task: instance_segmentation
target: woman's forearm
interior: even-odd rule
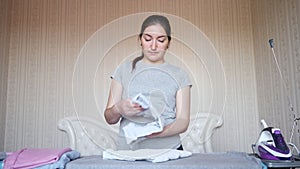
[[[166,137],[175,135],[180,134],[186,131],[189,125],[189,119],[178,119],[176,120],[172,123],[164,127],[163,131],[162,132],[154,133],[148,136],[149,138],[158,137]]]
[[[186,131],[189,125],[189,119],[177,119],[176,121],[165,127],[165,129],[163,131],[162,135],[165,136],[170,136],[180,134]]]
[[[115,105],[111,107],[106,109],[104,114],[105,118],[105,120],[106,120],[108,124],[114,124],[118,123],[121,117],[121,115],[118,111],[118,110]]]

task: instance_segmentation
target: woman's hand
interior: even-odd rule
[[[150,134],[151,135],[145,136],[148,138],[162,137],[164,137],[164,133],[165,133],[167,129],[168,131],[169,126],[165,126],[167,127],[164,127],[163,131]]]
[[[144,110],[139,104],[135,103],[134,103],[129,99],[124,99],[126,100],[121,100],[115,104],[111,107],[106,109],[105,112],[105,117],[106,121],[110,124],[114,124],[118,122],[122,116],[125,116],[130,117],[134,116],[140,112]]]
[[[189,119],[176,119],[174,122],[164,127],[162,131],[161,132],[153,133],[147,136],[147,138],[164,137],[172,136],[178,134],[182,133],[186,131],[189,124]]]
[[[139,104],[135,103],[132,102],[131,99],[125,99],[120,101],[114,105],[117,112],[119,112],[121,115],[130,117],[133,116],[134,116],[140,112],[144,110]]]
[[[115,124],[119,121],[122,116],[129,116],[127,117],[133,116],[142,111],[143,111],[143,108],[138,104],[132,102],[131,99],[122,99],[122,94],[123,88],[121,84],[113,79],[112,81],[107,104],[104,114],[106,120],[108,124]]]

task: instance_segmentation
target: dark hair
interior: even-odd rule
[[[165,16],[159,15],[152,15],[148,17],[144,20],[144,21],[141,27],[141,30],[139,36],[139,38],[140,40],[143,34],[145,29],[150,26],[158,24],[162,26],[166,32],[167,36],[169,41],[171,41],[171,25],[170,27],[169,21]],[[143,59],[144,55],[142,52],[142,55],[138,57],[135,58],[132,63],[132,70],[134,70],[137,62]]]

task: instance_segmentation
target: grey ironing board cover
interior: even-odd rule
[[[66,165],[66,169],[131,169],[135,168],[150,169],[261,169],[262,165],[261,160],[253,156],[248,155],[247,153],[241,152],[221,152],[219,153],[196,153],[189,157],[160,163],[154,163],[146,161],[131,161],[109,160],[103,160],[101,155],[82,157],[76,160],[70,162]]]

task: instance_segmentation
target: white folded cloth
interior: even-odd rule
[[[188,151],[185,151],[173,149],[148,149],[128,150],[114,150],[108,149],[103,152],[103,159],[108,160],[115,160],[134,161],[142,160],[149,161],[154,163],[165,162],[171,160],[188,157],[192,155],[192,153]]]
[[[138,139],[151,134],[153,133],[160,132],[163,130],[164,124],[164,120],[161,115],[164,109],[165,105],[164,97],[162,93],[158,91],[154,92],[152,92],[148,97],[140,92],[137,96],[135,96],[132,101],[141,105],[146,108],[147,108],[136,116],[129,117],[125,117],[131,121],[131,122],[125,125],[122,129],[124,133],[124,137],[126,138],[126,142],[127,144],[131,144]]]
[[[127,144],[131,144],[136,140],[141,137],[143,137],[149,135],[153,133],[160,132],[163,130],[163,123],[161,118],[158,118],[158,120],[153,122],[144,124],[136,123],[129,123],[125,126],[122,129],[124,133],[126,140]]]

